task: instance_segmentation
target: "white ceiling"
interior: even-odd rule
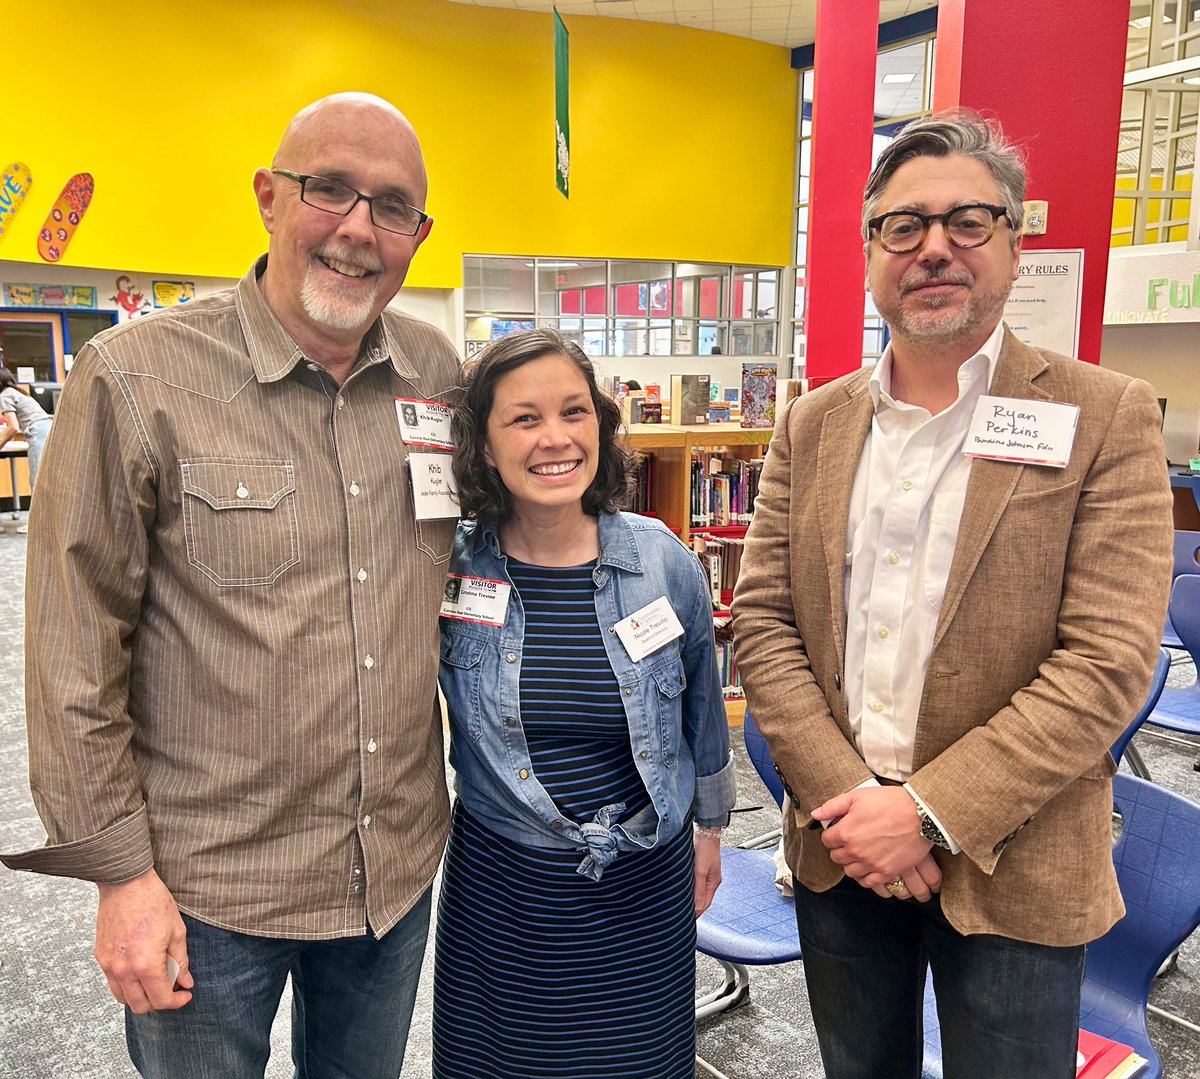
[[[556,6],[563,16],[589,15],[668,23],[720,32],[786,47],[810,44],[814,41],[817,0],[451,0],[458,3],[526,11],[549,12]],[[936,6],[936,0],[880,0],[880,22],[886,22]]]

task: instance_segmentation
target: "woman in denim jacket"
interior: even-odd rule
[[[457,798],[440,899],[436,954],[433,1073],[436,1079],[524,1076],[582,1079],[614,1074],[690,1079],[694,1073],[694,919],[707,908],[720,879],[719,836],[736,792],[713,639],[712,611],[704,575],[695,557],[658,521],[615,511],[625,497],[628,457],[616,438],[620,411],[598,388],[587,356],[553,330],[534,330],[510,335],[488,347],[468,372],[464,403],[454,416],[454,476],[464,517],[456,538],[443,608],[441,684],[449,706]]]

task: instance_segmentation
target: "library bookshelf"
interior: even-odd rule
[[[737,423],[715,423],[704,425],[632,424],[625,428],[626,444],[634,453],[652,459],[652,488],[644,511],[662,520],[688,546],[701,537],[743,538],[746,531],[746,525],[702,526],[693,524],[692,459],[698,453],[717,452],[730,457],[750,460],[762,457],[772,435],[771,428],[743,428]],[[730,723],[736,726],[744,722],[745,704],[744,698],[726,698],[726,711]],[[729,595],[722,592],[722,603],[729,603]]]

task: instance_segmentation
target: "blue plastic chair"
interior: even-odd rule
[[[1169,608],[1169,619],[1200,672],[1200,575],[1186,574],[1177,577],[1172,587]],[[1190,735],[1200,735],[1200,678],[1186,687],[1177,689],[1168,688],[1164,689],[1155,708],[1145,720],[1146,724]]]
[[[1080,1028],[1129,1045],[1149,1062],[1137,1079],[1160,1079],[1163,1068],[1147,1032],[1146,1017],[1150,985],[1163,963],[1200,924],[1200,804],[1151,783],[1122,773],[1113,778],[1114,808],[1122,819],[1122,834],[1112,853],[1127,914],[1103,937],[1088,946],[1081,1002]],[[931,981],[927,980],[925,1007],[926,1053],[922,1079],[942,1079],[940,1039]],[[1155,1010],[1169,1020],[1176,1017]]]
[[[737,1006],[749,998],[749,966],[775,965],[800,959],[800,946],[793,902],[782,895],[775,883],[776,870],[772,855],[778,832],[763,838],[771,845],[766,849],[725,848],[722,852],[722,882],[711,906],[697,922],[697,950],[719,962],[725,973],[721,986],[696,998],[697,1019]],[[766,743],[749,711],[745,712],[744,735],[750,759],[778,804],[782,802],[783,788]]]
[[[1172,580],[1184,574],[1200,574],[1200,532],[1183,530],[1176,530],[1174,542],[1174,562]],[[1161,642],[1167,648],[1181,649],[1185,648],[1174,627],[1169,613]]]
[[[1118,765],[1127,753],[1130,770],[1140,778],[1151,780],[1149,771],[1136,747],[1131,744],[1131,739],[1155,707],[1164,688],[1171,663],[1171,658],[1165,647],[1160,647],[1158,657],[1146,699],[1141,708],[1124,731],[1113,744],[1110,751]]]

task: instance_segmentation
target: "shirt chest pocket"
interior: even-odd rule
[[[446,627],[444,622],[442,632],[440,649],[441,669],[441,686],[447,699],[452,729],[461,734],[465,728],[473,741],[479,741],[482,731],[481,685],[484,653],[488,646],[486,640]],[[500,692],[497,685],[494,692]]]
[[[182,481],[182,512],[188,561],[220,587],[262,586],[271,584],[300,561],[294,468],[289,460],[246,461],[193,459],[180,461]]]

